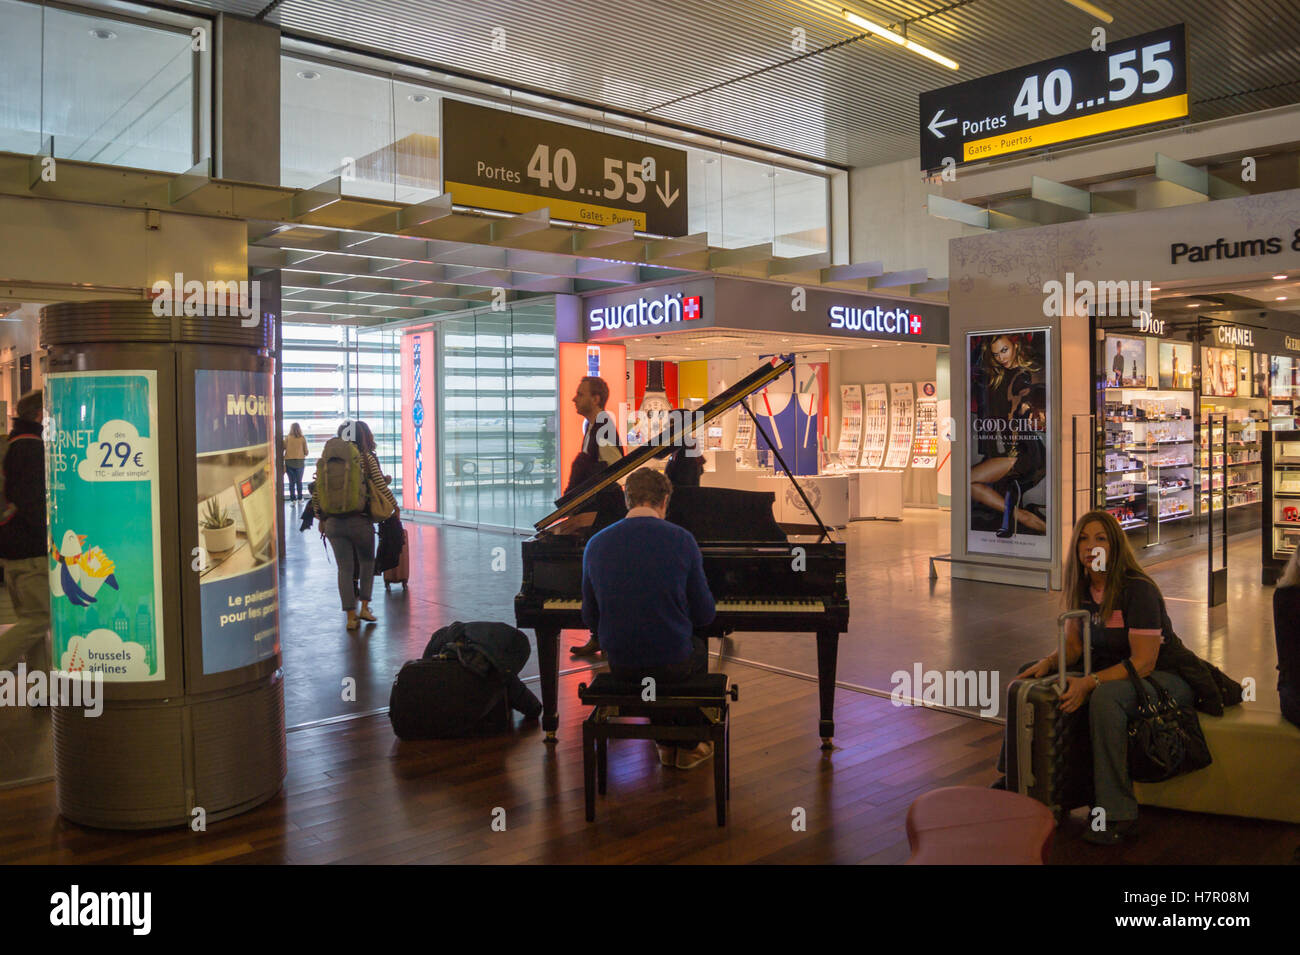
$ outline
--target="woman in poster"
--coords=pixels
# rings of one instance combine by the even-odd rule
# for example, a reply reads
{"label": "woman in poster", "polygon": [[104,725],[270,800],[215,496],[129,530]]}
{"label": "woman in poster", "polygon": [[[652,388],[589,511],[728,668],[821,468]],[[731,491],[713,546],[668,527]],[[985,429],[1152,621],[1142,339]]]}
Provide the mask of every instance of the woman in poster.
{"label": "woman in poster", "polygon": [[1203,382],[1202,395],[1219,396],[1223,394],[1221,383],[1220,353],[1218,349],[1210,348],[1204,348],[1202,352],[1203,356]]}
{"label": "woman in poster", "polygon": [[982,434],[978,445],[982,458],[971,470],[971,500],[1003,514],[1002,527],[996,532],[999,539],[1015,536],[1020,524],[1038,533],[1047,533],[1044,517],[1033,505],[1021,506],[1023,495],[1042,481],[1046,473],[1046,449],[1042,439],[1046,423],[1046,389],[1043,380],[1043,365],[1033,353],[1030,335],[999,334],[983,344],[979,361],[984,387],[975,391],[973,413]]}

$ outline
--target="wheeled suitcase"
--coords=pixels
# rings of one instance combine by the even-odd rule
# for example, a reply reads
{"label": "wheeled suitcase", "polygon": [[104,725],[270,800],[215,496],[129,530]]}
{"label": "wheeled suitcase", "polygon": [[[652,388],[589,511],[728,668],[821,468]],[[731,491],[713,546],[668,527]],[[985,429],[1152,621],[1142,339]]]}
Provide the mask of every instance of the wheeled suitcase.
{"label": "wheeled suitcase", "polygon": [[408,588],[409,574],[409,558],[408,537],[406,529],[402,527],[402,545],[397,565],[383,572],[385,590],[389,591],[392,583],[401,583],[404,590]]}
{"label": "wheeled suitcase", "polygon": [[1091,805],[1093,801],[1093,773],[1088,711],[1087,704],[1069,714],[1059,709],[1059,699],[1065,688],[1066,622],[1070,619],[1081,619],[1083,648],[1084,675],[1091,673],[1090,614],[1085,610],[1074,610],[1058,616],[1059,641],[1058,672],[1055,676],[1011,681],[1007,689],[1006,758],[1006,789],[1032,797],[1050,808],[1059,821],[1074,808]]}

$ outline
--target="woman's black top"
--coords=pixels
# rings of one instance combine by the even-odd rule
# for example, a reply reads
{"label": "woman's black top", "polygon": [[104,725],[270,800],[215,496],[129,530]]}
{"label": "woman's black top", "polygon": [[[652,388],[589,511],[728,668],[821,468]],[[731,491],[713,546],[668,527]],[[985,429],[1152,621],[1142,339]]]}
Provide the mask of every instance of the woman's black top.
{"label": "woman's black top", "polygon": [[1274,620],[1279,676],[1278,690],[1286,686],[1293,688],[1293,692],[1300,692],[1300,586],[1276,587],[1273,598]]}
{"label": "woman's black top", "polygon": [[1092,670],[1097,671],[1119,664],[1132,653],[1128,635],[1129,629],[1161,631],[1162,638],[1155,669],[1176,671],[1174,656],[1183,647],[1173,628],[1160,591],[1151,581],[1137,575],[1129,575],[1123,585],[1110,619],[1102,626],[1099,604],[1092,599],[1090,592],[1085,593],[1081,609],[1087,609],[1092,615],[1091,638]]}

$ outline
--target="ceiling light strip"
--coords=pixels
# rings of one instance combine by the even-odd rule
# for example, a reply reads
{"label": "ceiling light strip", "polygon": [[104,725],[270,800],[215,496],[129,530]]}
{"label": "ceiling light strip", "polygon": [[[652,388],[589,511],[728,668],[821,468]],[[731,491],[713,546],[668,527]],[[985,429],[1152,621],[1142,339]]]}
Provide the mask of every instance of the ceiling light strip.
{"label": "ceiling light strip", "polygon": [[842,8],[842,14],[847,21],[869,33],[904,47],[934,62],[953,70],[959,69],[958,63],[913,41],[846,8]]}

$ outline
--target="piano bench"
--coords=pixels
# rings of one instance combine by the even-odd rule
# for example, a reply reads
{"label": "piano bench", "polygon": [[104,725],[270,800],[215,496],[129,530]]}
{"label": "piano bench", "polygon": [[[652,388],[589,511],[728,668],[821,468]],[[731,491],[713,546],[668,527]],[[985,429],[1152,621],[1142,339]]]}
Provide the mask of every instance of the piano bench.
{"label": "piano bench", "polygon": [[[738,699],[738,686],[727,687],[727,675],[718,673],[707,674],[691,681],[661,688],[652,702],[642,698],[642,686],[638,683],[615,681],[609,673],[601,673],[594,678],[590,686],[580,682],[578,692],[580,700],[593,708],[583,724],[584,791],[587,822],[595,821],[595,793],[605,794],[607,778],[607,741],[613,739],[671,740],[697,744],[711,741],[714,745],[714,791],[718,826],[726,826],[726,802],[729,797],[729,701]],[[650,723],[624,722],[626,718],[648,718],[667,715],[696,717],[699,721],[690,725],[654,725]]]}

